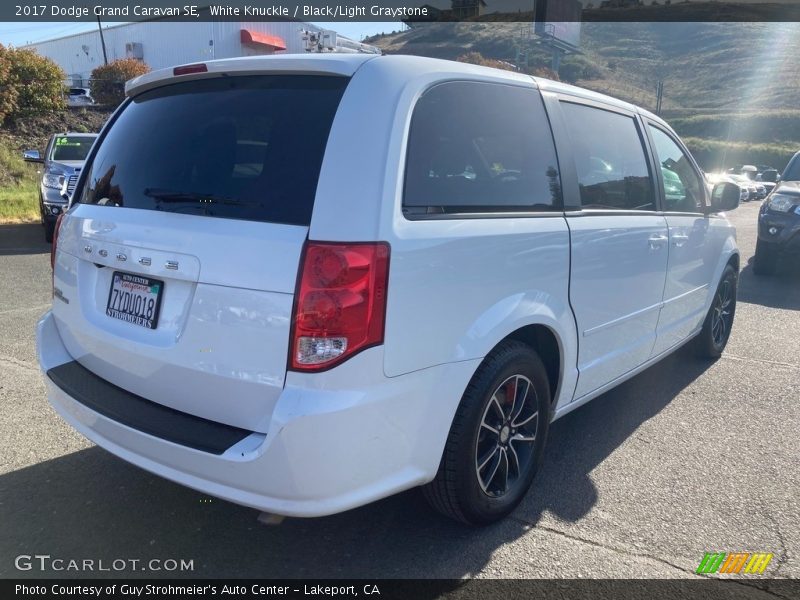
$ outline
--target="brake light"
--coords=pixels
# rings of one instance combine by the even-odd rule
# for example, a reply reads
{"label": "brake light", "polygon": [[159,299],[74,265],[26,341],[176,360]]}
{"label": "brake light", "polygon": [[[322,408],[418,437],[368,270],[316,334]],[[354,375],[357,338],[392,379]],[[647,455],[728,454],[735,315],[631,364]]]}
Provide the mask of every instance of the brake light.
{"label": "brake light", "polygon": [[55,224],[53,238],[51,246],[51,269],[54,270],[54,266],[58,239],[59,231],[64,215],[63,211],[58,217]]}
{"label": "brake light", "polygon": [[388,243],[354,243],[314,242],[308,241],[304,249],[298,281],[292,323],[290,369],[302,371],[321,371],[340,363],[363,349],[383,343],[390,249]]}
{"label": "brake light", "polygon": [[173,68],[173,75],[177,76],[198,73],[203,73],[207,72],[207,65],[200,63],[196,63],[198,64],[193,64],[180,66]]}

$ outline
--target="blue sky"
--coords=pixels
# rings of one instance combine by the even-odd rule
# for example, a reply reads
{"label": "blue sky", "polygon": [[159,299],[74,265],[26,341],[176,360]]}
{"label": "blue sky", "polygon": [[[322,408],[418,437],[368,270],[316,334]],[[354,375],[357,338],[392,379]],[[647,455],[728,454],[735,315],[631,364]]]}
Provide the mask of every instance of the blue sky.
{"label": "blue sky", "polygon": [[[20,46],[30,43],[37,42],[96,29],[96,24],[90,22],[82,23],[69,23],[63,22],[53,23],[31,22],[0,23],[0,44]],[[400,22],[354,22],[352,23],[314,23],[328,29],[333,29],[345,36],[359,41],[365,36],[401,29]],[[121,23],[107,22],[105,26],[115,25]]]}

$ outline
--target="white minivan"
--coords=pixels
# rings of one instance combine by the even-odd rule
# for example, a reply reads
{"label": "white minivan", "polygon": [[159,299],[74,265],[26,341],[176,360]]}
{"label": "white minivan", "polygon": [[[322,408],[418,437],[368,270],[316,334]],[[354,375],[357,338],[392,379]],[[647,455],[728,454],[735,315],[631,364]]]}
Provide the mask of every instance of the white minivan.
{"label": "white minivan", "polygon": [[642,109],[586,90],[511,72],[414,56],[332,55],[245,57],[155,71],[128,82],[126,101],[110,119],[88,157],[53,248],[53,307],[38,324],[38,354],[52,405],[80,434],[128,462],[197,490],[273,514],[308,517],[337,513],[419,485],[437,510],[469,524],[491,523],[509,513],[523,499],[541,462],[549,424],[692,340],[703,354],[717,358],[725,347],[734,317],[739,259],[734,230],[723,213],[739,205],[739,187],[722,182],[709,193],[696,163],[666,122]]}

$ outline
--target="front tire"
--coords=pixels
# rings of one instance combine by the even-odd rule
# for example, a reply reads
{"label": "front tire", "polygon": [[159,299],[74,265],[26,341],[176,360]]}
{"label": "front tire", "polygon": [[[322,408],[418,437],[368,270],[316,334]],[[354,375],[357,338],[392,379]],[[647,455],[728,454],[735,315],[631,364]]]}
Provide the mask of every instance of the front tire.
{"label": "front tire", "polygon": [[753,270],[756,275],[771,275],[775,273],[777,265],[777,255],[774,248],[770,244],[759,239],[757,242],[753,265]]}
{"label": "front tire", "polygon": [[729,263],[724,270],[713,298],[712,303],[700,333],[696,339],[696,348],[699,355],[705,358],[716,359],[720,357],[728,342],[735,315],[737,294],[738,272]]}
{"label": "front tire", "polygon": [[423,493],[432,507],[446,516],[470,525],[485,525],[501,519],[513,511],[526,494],[541,464],[550,420],[550,389],[546,371],[538,354],[526,344],[516,341],[507,341],[498,346],[484,361],[474,375],[463,396],[452,425],[436,477],[432,482],[423,487]]}

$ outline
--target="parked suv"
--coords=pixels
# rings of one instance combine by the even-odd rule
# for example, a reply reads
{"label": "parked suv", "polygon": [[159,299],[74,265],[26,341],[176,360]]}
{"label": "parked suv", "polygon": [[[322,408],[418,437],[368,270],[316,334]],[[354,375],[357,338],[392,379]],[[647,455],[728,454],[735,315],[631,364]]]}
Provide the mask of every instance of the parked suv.
{"label": "parked suv", "polygon": [[639,108],[592,92],[520,74],[446,61],[404,56],[324,55],[240,58],[151,72],[127,84],[128,99],[107,125],[87,161],[54,247],[53,308],[38,324],[38,352],[52,405],[79,432],[128,462],[209,494],[280,515],[313,516],[337,513],[419,485],[435,508],[466,523],[485,524],[505,516],[521,501],[540,465],[550,423],[644,369],[692,339],[700,353],[716,358],[724,350],[734,317],[739,259],[734,230],[723,213],[739,203],[739,187],[723,182],[708,193],[695,161],[666,122]]}
{"label": "parked suv", "polygon": [[43,163],[42,176],[39,188],[39,203],[41,222],[45,230],[45,237],[47,242],[52,242],[56,220],[66,208],[67,204],[64,194],[72,191],[65,189],[70,177],[80,171],[92,145],[97,137],[95,133],[56,133],[50,137],[43,157],[36,151],[26,151],[23,158],[29,162]]}
{"label": "parked suv", "polygon": [[85,106],[94,104],[94,101],[91,95],[89,88],[73,87],[68,90],[67,99],[68,106]]}
{"label": "parked suv", "polygon": [[775,187],[761,207],[759,213],[758,237],[753,266],[755,273],[759,275],[769,275],[775,272],[779,260],[783,255],[800,256],[800,151],[789,162]]}

